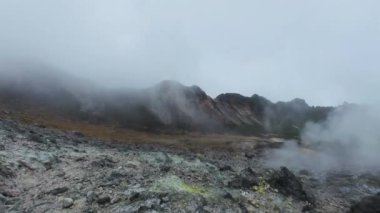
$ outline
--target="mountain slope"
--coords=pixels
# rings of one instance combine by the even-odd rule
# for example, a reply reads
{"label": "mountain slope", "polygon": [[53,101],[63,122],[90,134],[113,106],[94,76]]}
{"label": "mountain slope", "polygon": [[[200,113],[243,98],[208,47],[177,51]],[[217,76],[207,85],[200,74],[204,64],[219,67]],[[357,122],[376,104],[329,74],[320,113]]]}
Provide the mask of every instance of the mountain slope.
{"label": "mountain slope", "polygon": [[152,130],[161,130],[176,131],[180,130],[209,132],[214,131],[231,131],[248,134],[254,134],[273,133],[288,137],[297,136],[301,127],[308,121],[319,121],[325,119],[332,108],[328,107],[310,107],[305,101],[298,99],[288,102],[273,103],[263,97],[256,95],[249,97],[231,93],[222,94],[214,99],[209,96],[200,88],[196,86],[185,86],[177,82],[169,81],[164,81],[151,88],[140,90],[114,90],[102,88],[63,74],[57,74],[50,68],[35,66],[27,66],[12,70],[3,67],[0,73],[2,77],[0,81],[0,104],[3,108],[10,109],[54,117],[85,121],[97,124],[106,124],[126,128]]}

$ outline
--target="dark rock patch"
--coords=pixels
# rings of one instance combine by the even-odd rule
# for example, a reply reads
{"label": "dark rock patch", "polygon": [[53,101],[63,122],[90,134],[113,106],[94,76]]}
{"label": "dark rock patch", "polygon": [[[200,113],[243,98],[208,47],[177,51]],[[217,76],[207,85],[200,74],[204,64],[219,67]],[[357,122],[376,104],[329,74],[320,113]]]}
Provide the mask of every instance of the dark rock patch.
{"label": "dark rock patch", "polygon": [[234,188],[243,188],[248,189],[256,185],[258,185],[259,181],[260,181],[256,174],[251,168],[247,168],[247,169],[242,170],[239,175],[232,179],[228,184],[229,187]]}
{"label": "dark rock patch", "polygon": [[42,136],[33,132],[33,133],[30,134],[28,138],[29,138],[29,140],[39,143],[43,143],[44,141]]}
{"label": "dark rock patch", "polygon": [[111,200],[110,196],[106,195],[102,195],[104,196],[100,196],[97,201],[98,204],[104,204],[112,202],[111,201]]}
{"label": "dark rock patch", "polygon": [[7,178],[15,177],[16,175],[12,169],[5,165],[3,165],[0,161],[0,176]]}
{"label": "dark rock patch", "polygon": [[49,194],[56,195],[64,193],[68,191],[70,189],[67,187],[59,187],[54,189],[53,189],[49,191]]}
{"label": "dark rock patch", "polygon": [[73,160],[76,162],[83,162],[87,160],[85,157],[78,157]]}
{"label": "dark rock patch", "polygon": [[108,157],[101,158],[103,159],[96,160],[91,162],[91,166],[101,168],[114,168],[116,163],[113,159],[107,156]]}
{"label": "dark rock patch", "polygon": [[134,192],[130,195],[129,200],[129,201],[133,202],[137,200],[138,198],[139,200],[140,194],[141,193],[135,192]]}
{"label": "dark rock patch", "polygon": [[299,200],[303,201],[307,201],[310,203],[314,203],[314,199],[309,195],[305,191],[302,183],[290,170],[285,167],[281,167],[280,171],[275,171],[272,175],[268,182],[272,187],[278,189],[280,193],[281,193],[286,196],[291,196]]}
{"label": "dark rock patch", "polygon": [[378,193],[372,196],[365,197],[360,201],[352,205],[349,211],[351,213],[379,213],[380,211],[380,193]]}
{"label": "dark rock patch", "polygon": [[163,165],[165,166],[161,166],[160,169],[160,171],[166,173],[170,171],[171,169],[171,167],[169,166]]}
{"label": "dark rock patch", "polygon": [[123,178],[128,176],[128,174],[126,172],[122,171],[114,170],[116,171],[112,171],[108,177],[107,179],[110,181],[117,179]]}
{"label": "dark rock patch", "polygon": [[233,171],[232,167],[228,165],[223,165],[225,166],[221,166],[219,169],[219,171]]}
{"label": "dark rock patch", "polygon": [[234,199],[232,195],[228,192],[226,192],[223,196],[224,199],[232,200],[233,202]]}
{"label": "dark rock patch", "polygon": [[245,157],[249,159],[251,159],[255,157],[257,155],[254,153],[245,153]]}
{"label": "dark rock patch", "polygon": [[77,137],[84,137],[85,135],[81,132],[77,131],[73,131],[72,134]]}
{"label": "dark rock patch", "polygon": [[243,188],[248,189],[258,184],[258,180],[256,179],[249,179],[245,177],[243,177],[237,176],[239,177],[235,177],[232,181],[231,180],[228,184],[229,187],[234,188]]}

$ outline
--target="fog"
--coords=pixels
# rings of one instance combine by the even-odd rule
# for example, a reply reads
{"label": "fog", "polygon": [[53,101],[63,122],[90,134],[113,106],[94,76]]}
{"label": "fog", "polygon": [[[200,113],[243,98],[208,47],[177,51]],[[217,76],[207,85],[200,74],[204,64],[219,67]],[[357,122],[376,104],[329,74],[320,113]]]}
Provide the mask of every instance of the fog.
{"label": "fog", "polygon": [[31,1],[11,0],[1,0],[0,5],[0,57],[4,60],[33,61],[44,64],[112,88],[148,87],[162,80],[176,80],[188,85],[197,85],[213,96],[225,92],[235,92],[250,96],[255,93],[262,95],[273,101],[288,100],[298,97],[304,98],[313,105],[337,105],[344,101],[360,103],[375,103],[380,101],[378,80],[380,76],[379,68],[380,26],[379,1],[373,0],[356,1],[352,0],[274,1],[190,1],[116,0],[112,1],[92,0],[35,0]]}
{"label": "fog", "polygon": [[359,172],[380,171],[380,156],[378,153],[380,146],[380,112],[378,107],[352,105],[346,104],[336,109],[331,113],[326,121],[319,123],[308,123],[302,132],[300,141],[302,147],[298,146],[296,141],[289,141],[280,149],[269,153],[266,163],[273,166],[280,166],[285,165],[297,170],[304,169],[316,172],[324,172],[344,170],[349,170],[355,172]]}
{"label": "fog", "polygon": [[[47,82],[52,85],[60,83],[52,80],[62,79],[65,88],[72,88],[73,94],[77,91],[93,93],[96,87],[91,83],[73,80],[78,77],[107,88],[148,88],[163,80],[174,80],[189,85],[197,85],[213,97],[223,92],[235,92],[248,96],[257,93],[273,101],[290,100],[297,97],[303,98],[312,105],[339,105],[346,101],[365,105],[347,105],[337,108],[324,123],[309,123],[302,131],[300,142],[305,148],[300,148],[293,142],[287,143],[284,148],[272,154],[270,163],[274,165],[283,164],[300,169],[304,168],[321,171],[346,168],[370,170],[379,168],[380,157],[376,153],[380,148],[379,90],[380,68],[379,52],[380,46],[380,2],[376,0],[357,1],[353,0],[269,1],[248,0],[232,1],[190,1],[116,0],[112,1],[92,0],[35,0],[31,1],[1,0],[0,5],[0,64],[1,84],[6,84],[7,78],[28,77],[24,72],[39,72],[40,78],[33,75],[32,80],[40,79],[34,85]],[[161,120],[170,120],[167,110],[158,105],[151,108],[159,113]],[[172,94],[190,115],[196,113],[187,109],[186,100],[179,94]],[[51,79],[46,77],[53,71],[61,74]],[[91,101],[83,100],[87,108],[93,108]]]}

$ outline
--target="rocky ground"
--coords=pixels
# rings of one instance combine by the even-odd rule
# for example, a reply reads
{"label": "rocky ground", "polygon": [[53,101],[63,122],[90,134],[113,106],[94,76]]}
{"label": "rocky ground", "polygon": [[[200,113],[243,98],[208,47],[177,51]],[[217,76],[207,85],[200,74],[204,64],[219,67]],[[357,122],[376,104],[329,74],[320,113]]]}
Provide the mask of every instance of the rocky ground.
{"label": "rocky ground", "polygon": [[0,212],[348,212],[371,212],[370,207],[376,212],[376,204],[379,200],[379,195],[375,195],[380,189],[380,174],[353,174],[349,172],[338,172],[321,175],[314,174],[309,171],[291,171],[285,167],[275,169],[264,166],[255,150],[247,150],[243,152],[207,151],[201,154],[183,150],[166,148],[156,145],[136,145],[95,140],[87,137],[78,132],[66,132],[50,129],[37,125],[23,125],[10,120],[0,120]]}

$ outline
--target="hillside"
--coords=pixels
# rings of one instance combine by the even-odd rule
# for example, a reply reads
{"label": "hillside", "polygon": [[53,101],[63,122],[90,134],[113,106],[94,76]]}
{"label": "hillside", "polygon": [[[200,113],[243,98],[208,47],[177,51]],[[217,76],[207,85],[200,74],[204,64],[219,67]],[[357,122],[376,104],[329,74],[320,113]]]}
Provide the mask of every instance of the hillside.
{"label": "hillside", "polygon": [[150,88],[137,90],[126,90],[106,89],[61,73],[54,72],[47,67],[12,68],[8,73],[5,68],[0,72],[2,76],[0,80],[0,107],[4,110],[19,113],[23,112],[31,116],[46,117],[50,120],[54,119],[82,121],[97,125],[104,125],[128,129],[171,132],[185,131],[208,132],[228,132],[253,135],[274,134],[284,137],[297,137],[304,124],[309,121],[319,121],[324,120],[333,108],[329,107],[311,107],[303,99],[295,99],[289,102],[280,102],[274,103],[258,95],[247,97],[238,94],[228,93],[219,95],[214,99],[209,96],[200,88],[196,86],[185,86],[177,82],[169,81],[164,81]]}

